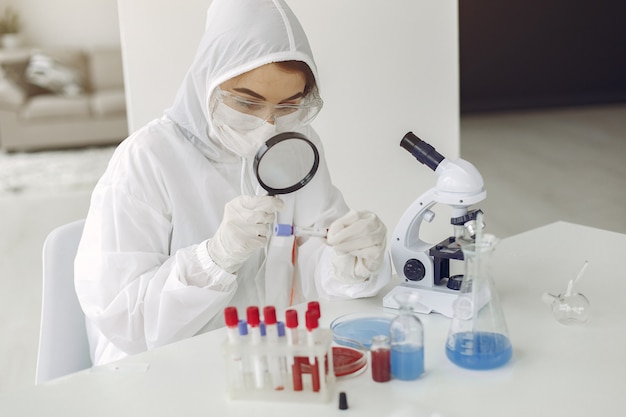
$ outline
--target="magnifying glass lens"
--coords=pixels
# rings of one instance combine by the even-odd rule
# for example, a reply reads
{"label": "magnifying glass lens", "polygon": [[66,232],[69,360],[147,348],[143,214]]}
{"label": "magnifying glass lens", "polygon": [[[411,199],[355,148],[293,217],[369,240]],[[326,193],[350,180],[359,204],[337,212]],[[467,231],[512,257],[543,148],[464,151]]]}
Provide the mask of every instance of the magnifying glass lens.
{"label": "magnifying glass lens", "polygon": [[254,162],[254,168],[260,184],[270,195],[285,194],[299,190],[307,184],[313,177],[319,165],[319,153],[315,145],[302,134],[295,132],[285,132],[270,138],[258,152]]}

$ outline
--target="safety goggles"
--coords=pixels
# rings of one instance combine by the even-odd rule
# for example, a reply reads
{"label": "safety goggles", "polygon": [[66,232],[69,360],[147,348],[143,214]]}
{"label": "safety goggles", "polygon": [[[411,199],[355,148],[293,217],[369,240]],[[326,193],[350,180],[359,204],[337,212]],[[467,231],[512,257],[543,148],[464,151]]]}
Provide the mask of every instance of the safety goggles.
{"label": "safety goggles", "polygon": [[236,118],[231,121],[238,124],[234,127],[229,121],[223,120],[226,124],[238,130],[252,130],[261,126],[265,123],[270,123],[275,125],[278,131],[292,130],[309,124],[319,113],[323,105],[323,101],[315,90],[310,93],[297,104],[276,104],[245,98],[231,92],[223,90],[218,87],[214,90],[211,112],[213,117],[222,117],[232,113],[219,108],[225,106],[242,114],[254,117],[247,117],[245,124],[237,123]]}

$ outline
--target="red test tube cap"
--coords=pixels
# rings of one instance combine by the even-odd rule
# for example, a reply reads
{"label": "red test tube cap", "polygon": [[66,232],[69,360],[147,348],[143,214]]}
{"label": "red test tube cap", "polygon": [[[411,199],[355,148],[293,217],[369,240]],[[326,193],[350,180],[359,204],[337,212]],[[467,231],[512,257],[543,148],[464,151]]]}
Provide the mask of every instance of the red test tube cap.
{"label": "red test tube cap", "polygon": [[306,327],[308,331],[318,328],[319,324],[318,319],[318,315],[316,311],[314,310],[307,310],[306,313]]}
{"label": "red test tube cap", "polygon": [[321,317],[321,312],[319,302],[315,301],[312,301],[307,304],[307,310],[315,311],[318,319]]}
{"label": "red test tube cap", "polygon": [[296,310],[294,309],[290,309],[285,312],[286,322],[286,327],[292,329],[297,328],[299,324],[298,319],[298,314]]}
{"label": "red test tube cap", "polygon": [[229,306],[224,309],[224,313],[225,323],[227,327],[237,327],[239,322],[237,308],[233,306]]}
{"label": "red test tube cap", "polygon": [[270,325],[277,324],[276,311],[274,306],[265,306],[263,310],[264,321],[266,325]]}
{"label": "red test tube cap", "polygon": [[255,306],[249,306],[246,311],[246,315],[248,324],[253,327],[255,327],[259,326],[260,322],[260,317],[259,308]]}

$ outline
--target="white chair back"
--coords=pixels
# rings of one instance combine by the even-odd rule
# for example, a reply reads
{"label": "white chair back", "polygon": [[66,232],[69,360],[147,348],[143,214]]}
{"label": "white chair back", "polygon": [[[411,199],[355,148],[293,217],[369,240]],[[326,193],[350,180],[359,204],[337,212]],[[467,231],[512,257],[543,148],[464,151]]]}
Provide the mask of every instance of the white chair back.
{"label": "white chair back", "polygon": [[92,366],[85,324],[85,318],[77,297],[74,284],[74,260],[81,237],[84,224],[84,220],[80,220],[56,228],[46,238],[43,249],[43,282],[41,324],[37,367],[36,372],[36,385]]}

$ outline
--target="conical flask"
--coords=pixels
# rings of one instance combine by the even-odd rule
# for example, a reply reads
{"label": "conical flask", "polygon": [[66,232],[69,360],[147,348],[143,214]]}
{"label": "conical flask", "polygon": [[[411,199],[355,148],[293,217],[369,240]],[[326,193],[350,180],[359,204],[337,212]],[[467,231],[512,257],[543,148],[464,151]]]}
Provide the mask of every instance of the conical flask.
{"label": "conical flask", "polygon": [[512,358],[512,348],[504,316],[490,272],[491,258],[498,240],[492,235],[486,234],[477,238],[476,242],[469,242],[461,246],[465,261],[465,274],[458,297],[453,304],[453,315],[446,345],[446,354],[450,361],[463,368],[478,370],[494,369],[505,364]]}

